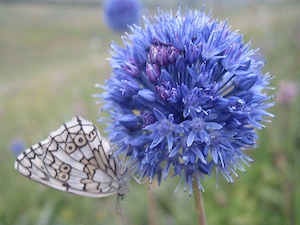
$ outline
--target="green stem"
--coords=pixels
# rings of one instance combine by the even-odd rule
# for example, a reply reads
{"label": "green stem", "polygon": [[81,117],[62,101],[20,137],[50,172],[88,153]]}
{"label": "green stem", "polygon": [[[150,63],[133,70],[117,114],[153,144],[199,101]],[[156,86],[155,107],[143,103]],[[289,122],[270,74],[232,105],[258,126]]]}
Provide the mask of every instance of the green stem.
{"label": "green stem", "polygon": [[206,220],[205,212],[204,207],[202,195],[202,191],[200,190],[199,189],[197,184],[194,180],[193,185],[193,192],[195,200],[196,207],[197,213],[199,224],[200,225],[207,225]]}
{"label": "green stem", "polygon": [[149,207],[148,211],[149,221],[149,225],[157,225],[157,221],[156,218],[157,220],[156,201],[155,194],[153,190],[151,189],[149,189],[147,193],[148,193],[148,201]]}

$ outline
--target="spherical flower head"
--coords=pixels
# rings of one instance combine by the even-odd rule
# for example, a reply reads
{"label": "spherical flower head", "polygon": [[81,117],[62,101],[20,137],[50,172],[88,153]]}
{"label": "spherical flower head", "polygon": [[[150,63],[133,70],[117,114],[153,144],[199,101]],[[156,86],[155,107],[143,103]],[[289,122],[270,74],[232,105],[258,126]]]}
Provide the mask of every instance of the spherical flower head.
{"label": "spherical flower head", "polygon": [[128,29],[128,25],[131,25],[139,21],[141,10],[141,5],[139,1],[140,0],[107,0],[104,4],[104,14],[107,25],[112,29],[118,32],[122,32]]}
{"label": "spherical flower head", "polygon": [[109,113],[107,130],[113,147],[117,154],[126,154],[136,173],[143,177],[148,177],[152,181],[156,176],[160,184],[161,178],[167,178],[170,172],[181,177],[186,191],[187,186],[192,194],[192,182],[197,182],[199,189],[203,188],[200,180],[211,174],[213,169],[222,174],[229,182],[233,182],[232,174],[237,175],[236,169],[244,171],[243,164],[247,164],[253,160],[245,155],[244,150],[255,147],[256,132],[255,128],[261,129],[265,117],[273,117],[265,110],[274,104],[269,101],[273,96],[268,96],[267,91],[271,76],[260,72],[265,63],[255,60],[253,56],[256,51],[251,49],[251,42],[244,44],[241,35],[230,30],[226,22],[214,20],[203,11],[191,11],[187,9],[184,13],[179,9],[175,17],[170,13],[159,12],[157,16],[144,16],[144,26],[131,26],[131,34],[122,37],[125,48],[113,43],[111,65],[113,72],[105,86],[97,85],[105,89],[104,93],[97,95],[105,101],[103,110]]}

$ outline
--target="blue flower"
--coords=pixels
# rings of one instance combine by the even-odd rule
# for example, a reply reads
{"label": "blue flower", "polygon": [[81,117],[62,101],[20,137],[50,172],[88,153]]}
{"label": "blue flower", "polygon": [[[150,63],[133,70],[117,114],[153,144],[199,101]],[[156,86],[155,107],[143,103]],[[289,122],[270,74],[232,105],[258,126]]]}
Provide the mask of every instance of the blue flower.
{"label": "blue flower", "polygon": [[106,21],[107,25],[112,29],[118,32],[122,32],[128,29],[128,25],[131,25],[139,21],[141,10],[141,5],[139,1],[140,0],[107,0],[104,4],[104,14]]}
{"label": "blue flower", "polygon": [[154,108],[153,110],[155,118],[157,119],[157,121],[145,127],[145,130],[150,131],[150,137],[152,140],[152,142],[150,146],[150,149],[152,149],[164,141],[162,140],[166,139],[167,141],[168,150],[170,151],[172,148],[174,142],[173,133],[175,134],[179,134],[182,132],[178,124],[174,123],[174,118],[173,114],[169,114],[167,119],[166,117],[163,113],[158,110]]}
{"label": "blue flower", "polygon": [[232,174],[237,176],[236,169],[244,171],[243,165],[253,161],[245,154],[245,150],[255,147],[256,133],[256,128],[261,129],[267,117],[274,117],[265,110],[274,104],[269,101],[273,96],[268,95],[269,83],[272,78],[268,72],[265,76],[261,73],[264,63],[255,59],[254,55],[257,50],[251,49],[251,42],[245,44],[242,39],[242,35],[229,29],[226,22],[218,21],[213,19],[203,11],[191,11],[187,9],[184,13],[179,9],[175,17],[170,13],[159,12],[157,16],[144,16],[144,26],[130,26],[131,33],[122,37],[125,47],[121,47],[113,42],[111,65],[113,72],[111,78],[107,81],[105,86],[98,85],[106,90],[97,96],[103,99],[105,103],[103,110],[109,113],[108,127],[109,137],[116,154],[126,154],[135,172],[142,177],[148,177],[151,183],[155,176],[160,184],[162,178],[166,179],[172,171],[173,175],[178,175],[184,184],[184,191],[188,188],[192,194],[192,182],[197,182],[199,189],[203,189],[201,181],[214,170],[221,173],[228,182],[234,182]]}
{"label": "blue flower", "polygon": [[16,156],[17,156],[23,152],[25,148],[25,144],[23,140],[18,138],[14,139],[10,142],[10,149],[12,154]]}

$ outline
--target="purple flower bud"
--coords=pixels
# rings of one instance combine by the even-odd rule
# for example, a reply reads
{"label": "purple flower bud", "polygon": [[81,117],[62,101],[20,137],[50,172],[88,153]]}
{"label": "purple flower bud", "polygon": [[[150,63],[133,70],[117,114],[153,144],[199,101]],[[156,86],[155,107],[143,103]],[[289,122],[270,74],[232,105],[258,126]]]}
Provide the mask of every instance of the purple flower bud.
{"label": "purple flower bud", "polygon": [[156,119],[153,113],[149,112],[146,112],[142,111],[141,113],[143,120],[143,127],[147,127],[145,126],[152,124],[156,122]]}
{"label": "purple flower bud", "polygon": [[180,54],[180,51],[174,47],[173,46],[169,48],[168,53],[168,59],[171,64],[175,63]]}
{"label": "purple flower bud", "polygon": [[157,81],[160,75],[160,71],[158,66],[155,64],[146,63],[146,71],[145,71],[147,75],[150,82],[155,84],[156,82],[157,84]]}
{"label": "purple flower bud", "polygon": [[161,99],[165,101],[166,101],[170,98],[171,94],[170,90],[168,90],[162,85],[157,85],[156,88],[156,92]]}
{"label": "purple flower bud", "polygon": [[133,59],[130,59],[130,61],[124,64],[122,67],[123,70],[135,78],[137,78],[138,77],[140,72],[137,64]]}
{"label": "purple flower bud", "polygon": [[167,65],[169,62],[168,57],[169,59],[168,49],[166,47],[162,46],[153,46],[150,48],[149,55],[150,61],[154,64],[159,64],[157,65],[163,66]]}

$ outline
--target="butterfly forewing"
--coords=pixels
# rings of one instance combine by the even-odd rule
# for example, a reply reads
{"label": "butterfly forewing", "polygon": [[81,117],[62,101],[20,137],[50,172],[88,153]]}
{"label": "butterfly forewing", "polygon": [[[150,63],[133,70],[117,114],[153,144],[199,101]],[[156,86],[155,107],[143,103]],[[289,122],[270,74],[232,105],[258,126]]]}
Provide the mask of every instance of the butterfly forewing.
{"label": "butterfly forewing", "polygon": [[127,175],[120,171],[120,161],[118,157],[113,157],[110,148],[109,142],[101,136],[97,128],[90,122],[80,117],[75,117],[69,122],[64,124],[57,130],[51,133],[47,139],[39,143],[34,145],[19,156],[15,163],[15,169],[25,176],[33,180],[56,189],[69,192],[74,194],[91,197],[102,197],[112,195],[117,193],[123,197],[127,194],[126,184],[128,180]]}

